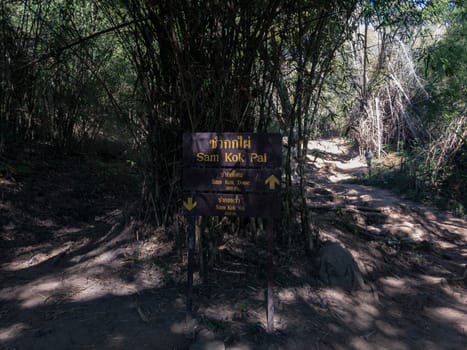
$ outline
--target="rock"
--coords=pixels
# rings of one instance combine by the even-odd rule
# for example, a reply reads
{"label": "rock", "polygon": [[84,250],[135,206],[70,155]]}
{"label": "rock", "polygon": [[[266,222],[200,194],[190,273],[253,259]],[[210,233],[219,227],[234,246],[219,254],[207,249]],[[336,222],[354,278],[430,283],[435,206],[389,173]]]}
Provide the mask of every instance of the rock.
{"label": "rock", "polygon": [[323,245],[319,251],[319,277],[326,285],[338,287],[350,291],[363,287],[364,283],[361,273],[355,261],[349,251],[336,242],[331,242]]}
{"label": "rock", "polygon": [[225,350],[225,346],[223,342],[222,341],[214,340],[202,340],[194,343],[190,346],[189,350]]}

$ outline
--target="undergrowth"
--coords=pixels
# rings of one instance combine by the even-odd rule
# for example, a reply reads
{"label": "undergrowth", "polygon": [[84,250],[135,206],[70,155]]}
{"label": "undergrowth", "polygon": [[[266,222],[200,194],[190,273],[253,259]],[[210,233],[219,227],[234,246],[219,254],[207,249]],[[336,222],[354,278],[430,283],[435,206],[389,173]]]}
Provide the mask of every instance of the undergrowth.
{"label": "undergrowth", "polygon": [[444,176],[434,179],[433,174],[434,170],[430,166],[422,162],[415,156],[406,157],[398,166],[389,167],[382,161],[376,161],[373,166],[370,176],[349,180],[349,182],[389,189],[408,199],[426,204],[433,205],[441,209],[452,211],[455,215],[462,217],[467,215],[467,176],[465,170],[465,163],[460,158],[461,165],[443,168]]}

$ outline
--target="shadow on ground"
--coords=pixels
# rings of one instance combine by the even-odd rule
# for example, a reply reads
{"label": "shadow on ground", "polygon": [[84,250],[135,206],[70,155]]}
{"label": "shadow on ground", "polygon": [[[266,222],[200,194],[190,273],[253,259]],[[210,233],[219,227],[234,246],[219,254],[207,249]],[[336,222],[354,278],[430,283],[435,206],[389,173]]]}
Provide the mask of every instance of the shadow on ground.
{"label": "shadow on ground", "polygon": [[[178,255],[172,240],[161,231],[136,242],[132,221],[125,213],[136,192],[106,187],[113,175],[106,174],[91,178],[96,168],[83,172],[83,166],[65,163],[60,167],[45,167],[22,181],[5,180],[1,183],[0,220],[0,349],[189,349],[203,337],[220,340],[231,350],[278,349],[464,349],[466,336],[465,262],[467,252],[465,222],[448,214],[400,200],[390,193],[364,186],[332,183],[325,169],[309,166],[309,203],[323,239],[339,242],[351,252],[364,276],[365,285],[361,290],[350,292],[324,286],[317,278],[316,262],[297,250],[275,250],[276,331],[272,334],[265,333],[266,318],[264,293],[266,261],[265,238],[260,236],[254,245],[244,237],[226,234],[221,258],[212,264],[208,282],[202,284],[196,273],[194,299],[196,322],[187,321],[185,311],[185,288],[186,260]],[[345,157],[344,143],[327,143],[322,152],[333,152],[334,148]],[[325,162],[350,161],[352,157],[340,158],[325,154]],[[120,184],[131,184],[131,178],[120,178]],[[333,173],[338,175],[341,168],[335,167]]]}

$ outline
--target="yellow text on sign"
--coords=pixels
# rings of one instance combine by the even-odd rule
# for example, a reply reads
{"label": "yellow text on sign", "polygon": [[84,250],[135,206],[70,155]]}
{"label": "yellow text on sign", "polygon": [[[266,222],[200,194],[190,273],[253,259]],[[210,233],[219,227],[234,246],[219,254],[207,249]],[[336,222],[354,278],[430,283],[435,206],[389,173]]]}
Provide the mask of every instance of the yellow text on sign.
{"label": "yellow text on sign", "polygon": [[236,215],[235,213],[241,211],[239,212],[244,212],[246,209],[241,200],[239,196],[233,197],[225,197],[219,196],[217,199],[216,210],[225,211],[224,215]]}
{"label": "yellow text on sign", "polygon": [[[241,152],[227,152],[222,154],[223,162],[247,164],[247,155]],[[196,155],[196,162],[205,162],[216,163],[220,162],[221,158],[219,154],[207,154],[199,151]],[[268,153],[252,153],[248,155],[248,159],[249,163],[268,163]]]}

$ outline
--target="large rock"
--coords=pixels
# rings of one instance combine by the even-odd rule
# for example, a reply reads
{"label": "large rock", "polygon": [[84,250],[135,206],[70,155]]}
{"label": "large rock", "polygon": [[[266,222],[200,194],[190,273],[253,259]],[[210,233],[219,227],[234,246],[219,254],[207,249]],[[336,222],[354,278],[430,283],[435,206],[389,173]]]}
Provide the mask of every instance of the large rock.
{"label": "large rock", "polygon": [[335,242],[330,242],[324,244],[319,251],[319,274],[320,278],[326,285],[339,287],[348,291],[356,290],[364,285],[363,279],[360,271],[355,261],[349,251],[344,248],[339,244]]}
{"label": "large rock", "polygon": [[225,350],[225,346],[223,342],[222,341],[214,340],[200,340],[202,341],[198,341],[190,346],[189,350]]}

